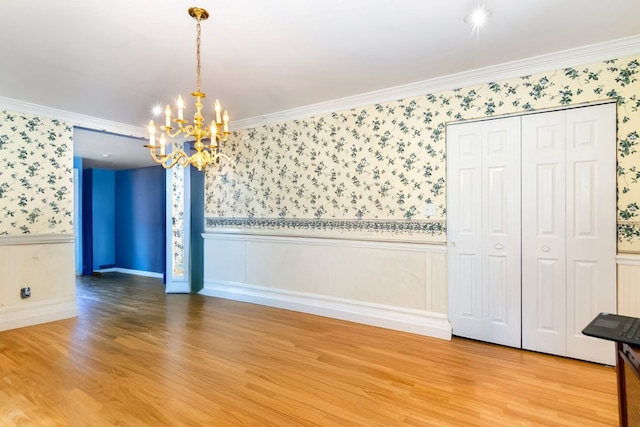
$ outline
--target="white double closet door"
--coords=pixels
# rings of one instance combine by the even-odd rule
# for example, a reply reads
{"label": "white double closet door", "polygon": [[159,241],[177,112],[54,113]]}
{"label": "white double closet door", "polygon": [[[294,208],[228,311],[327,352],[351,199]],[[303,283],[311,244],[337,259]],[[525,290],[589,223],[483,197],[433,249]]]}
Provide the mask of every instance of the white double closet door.
{"label": "white double closet door", "polygon": [[515,347],[613,365],[615,353],[612,343],[582,335],[581,330],[601,311],[616,313],[616,120],[615,103],[595,106],[453,125],[447,127],[447,218],[449,313],[454,335]]}

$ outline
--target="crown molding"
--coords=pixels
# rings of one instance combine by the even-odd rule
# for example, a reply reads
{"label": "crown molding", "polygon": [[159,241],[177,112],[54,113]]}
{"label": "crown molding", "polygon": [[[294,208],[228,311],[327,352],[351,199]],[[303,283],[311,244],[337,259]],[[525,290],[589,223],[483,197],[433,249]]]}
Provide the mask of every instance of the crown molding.
{"label": "crown molding", "polygon": [[[640,53],[640,35],[557,52],[435,78],[310,105],[230,122],[230,130],[235,131],[258,127],[268,124],[300,119],[365,106],[435,93],[533,74],[575,66],[588,63],[626,57]],[[90,129],[146,139],[145,129],[140,127],[57,109],[0,96],[0,107],[29,114],[53,118],[78,126]]]}
{"label": "crown molding", "polygon": [[0,109],[6,109],[42,117],[47,117],[65,122],[72,125],[94,130],[129,136],[146,138],[145,128],[128,125],[121,123],[53,108],[5,97],[0,97]]}
{"label": "crown molding", "polygon": [[316,116],[349,109],[418,96],[523,76],[595,62],[625,57],[640,53],[640,35],[557,52],[472,70],[353,96],[240,120],[234,121],[231,127],[234,131],[258,127],[269,124]]}

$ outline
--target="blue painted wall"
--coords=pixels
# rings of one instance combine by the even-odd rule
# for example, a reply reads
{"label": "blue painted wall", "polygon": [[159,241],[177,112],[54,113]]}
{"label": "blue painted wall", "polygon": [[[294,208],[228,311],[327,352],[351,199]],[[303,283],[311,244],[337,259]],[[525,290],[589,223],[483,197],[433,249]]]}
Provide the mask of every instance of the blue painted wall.
{"label": "blue painted wall", "polygon": [[190,261],[191,283],[191,290],[194,294],[203,289],[204,279],[204,244],[202,234],[204,231],[204,173],[199,171],[195,167],[190,167],[190,192],[191,190],[190,205],[191,226],[190,235]]}
{"label": "blue painted wall", "polygon": [[78,157],[73,157],[74,177],[74,229],[75,239],[74,243],[75,251],[75,267],[76,275],[79,275],[83,273],[83,260],[82,243],[83,239],[82,220],[82,208],[83,168],[83,159]]}
{"label": "blue painted wall", "polygon": [[92,200],[93,194],[92,190],[93,174],[93,170],[82,170],[82,186],[81,190],[82,198],[82,267],[82,275],[92,275],[93,271],[93,227],[92,204]]}
{"label": "blue painted wall", "polygon": [[93,270],[115,267],[116,261],[116,246],[115,209],[114,199],[115,191],[115,171],[111,170],[96,169],[92,169],[92,199],[91,203],[92,217],[93,263]]}
{"label": "blue painted wall", "polygon": [[161,167],[153,167],[116,171],[115,176],[115,264],[119,268],[149,272],[163,273],[165,264],[165,170]]}
{"label": "blue painted wall", "polygon": [[143,272],[164,273],[165,267],[165,170],[160,167],[144,168],[118,171],[99,169],[85,169],[82,174],[82,274],[91,275],[93,271],[115,267]]}

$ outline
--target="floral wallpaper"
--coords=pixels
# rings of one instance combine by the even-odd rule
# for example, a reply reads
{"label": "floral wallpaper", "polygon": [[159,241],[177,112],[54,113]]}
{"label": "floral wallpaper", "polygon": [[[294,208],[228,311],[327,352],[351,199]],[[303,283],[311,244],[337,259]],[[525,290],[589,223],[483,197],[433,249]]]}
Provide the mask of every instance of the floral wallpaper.
{"label": "floral wallpaper", "polygon": [[[422,236],[424,241],[444,242],[446,214],[446,124],[455,121],[529,112],[542,109],[564,107],[597,101],[616,100],[618,115],[618,196],[619,250],[640,251],[640,184],[639,151],[640,108],[639,58],[632,57],[585,65],[437,93],[250,129],[234,133],[223,149],[236,163],[222,163],[219,169],[208,172],[205,182],[205,212],[207,228],[227,227],[277,230],[330,230]],[[434,203],[438,209],[435,218],[423,215],[425,203]]]}
{"label": "floral wallpaper", "polygon": [[173,269],[172,277],[183,277],[185,273],[184,270],[184,217],[184,169],[180,167],[170,169],[171,176],[172,198],[172,251],[173,261],[172,265]]}
{"label": "floral wallpaper", "polygon": [[73,233],[73,156],[72,127],[60,121],[5,110],[0,112],[0,196],[0,235]]}

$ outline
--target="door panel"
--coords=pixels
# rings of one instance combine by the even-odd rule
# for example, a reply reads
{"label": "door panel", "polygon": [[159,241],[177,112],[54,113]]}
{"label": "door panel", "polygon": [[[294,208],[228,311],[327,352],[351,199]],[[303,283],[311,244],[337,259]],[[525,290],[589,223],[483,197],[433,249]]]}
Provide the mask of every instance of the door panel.
{"label": "door panel", "polygon": [[488,321],[500,325],[506,325],[508,319],[507,312],[508,300],[507,302],[508,272],[508,259],[504,256],[490,256],[488,260],[489,276],[489,294],[488,317]]}
{"label": "door panel", "polygon": [[523,348],[538,351],[561,355],[566,354],[566,293],[565,278],[566,274],[565,241],[565,112],[557,112],[531,115],[522,117],[522,189],[523,193],[522,216],[522,294],[523,298],[522,319]]}
{"label": "door panel", "polygon": [[569,232],[567,238],[567,298],[570,303],[567,307],[567,356],[609,364],[615,364],[615,353],[613,343],[584,336],[581,331],[600,311],[616,312],[616,120],[615,103],[590,107],[567,110],[567,228]]}
{"label": "door panel", "polygon": [[521,314],[520,209],[521,202],[520,197],[520,118],[512,117],[482,122],[482,143],[484,148],[482,160],[482,183],[483,203],[482,210],[483,250],[482,254],[483,268],[483,293],[485,313],[484,326],[487,341],[509,346],[521,347]]}
{"label": "door panel", "polygon": [[474,254],[468,254],[460,253],[454,261],[459,267],[459,279],[458,283],[459,295],[458,299],[460,303],[459,311],[458,313],[461,318],[465,318],[474,321],[480,321],[482,313],[481,307],[479,306],[480,298],[478,298],[479,293],[475,291],[479,286],[477,278],[480,274],[477,274],[478,256]]}
{"label": "door panel", "polygon": [[519,229],[520,225],[519,118],[511,118],[449,126],[447,133],[448,212],[447,237],[449,244],[449,261],[450,317],[455,335],[507,345],[520,347],[520,258]]}
{"label": "door panel", "polygon": [[489,190],[488,197],[488,230],[491,235],[500,235],[505,236],[509,232],[510,226],[509,221],[511,208],[508,204],[509,198],[508,194],[509,186],[509,170],[503,166],[489,168],[488,175],[488,186]]}
{"label": "door panel", "polygon": [[558,214],[560,208],[557,203],[561,202],[555,193],[558,191],[558,173],[559,165],[557,164],[543,164],[537,165],[535,178],[537,181],[537,192],[536,196],[538,200],[537,207],[537,235],[542,236],[558,236],[559,219]]}
{"label": "door panel", "polygon": [[579,215],[574,215],[574,219],[573,236],[578,238],[591,237],[596,237],[596,228],[594,222],[596,209],[595,202],[595,174],[597,167],[597,161],[583,161],[574,163],[574,208],[574,212],[579,212]]}
{"label": "door panel", "polygon": [[[558,299],[556,282],[557,270],[560,266],[557,260],[539,259],[537,263],[537,301],[552,301]],[[556,335],[563,334],[559,327],[559,317],[564,316],[564,312],[558,304],[538,304],[537,308],[536,325],[535,323],[536,330],[539,330]]]}
{"label": "door panel", "polygon": [[448,186],[457,190],[447,192],[448,217],[447,222],[447,240],[449,245],[448,262],[449,300],[457,303],[449,305],[449,316],[455,333],[460,332],[467,338],[482,339],[483,318],[481,276],[481,239],[482,234],[480,217],[481,207],[481,139],[479,123],[472,123],[465,126],[453,126],[448,131],[447,160]]}

